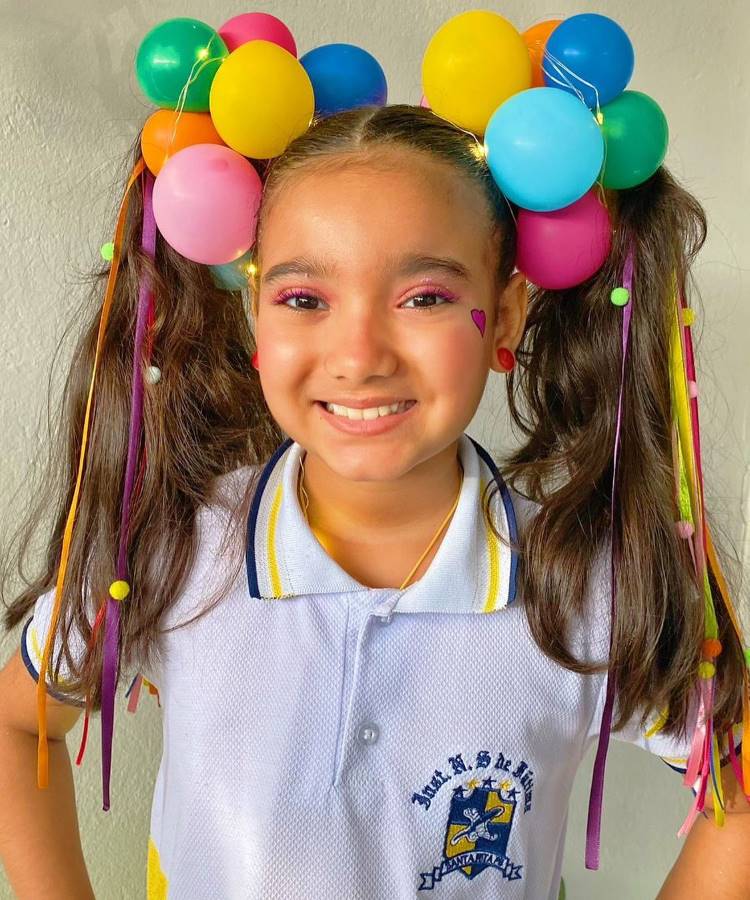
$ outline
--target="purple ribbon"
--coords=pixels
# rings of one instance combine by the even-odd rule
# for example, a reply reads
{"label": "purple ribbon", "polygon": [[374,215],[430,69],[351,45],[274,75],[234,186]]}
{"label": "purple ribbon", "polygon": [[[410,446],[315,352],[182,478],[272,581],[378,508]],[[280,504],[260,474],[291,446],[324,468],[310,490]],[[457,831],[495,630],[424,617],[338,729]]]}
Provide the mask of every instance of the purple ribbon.
{"label": "purple ribbon", "polygon": [[[616,675],[608,671],[606,698],[601,723],[590,792],[587,826],[585,861],[586,869],[599,869],[601,823],[605,769],[616,687]],[[631,241],[623,269],[623,283],[629,294],[629,299],[623,310],[621,378],[618,401],[615,440],[614,444],[611,498],[611,517],[612,539],[611,570],[610,660],[616,608],[616,573],[619,561],[614,531],[615,488],[619,451],[626,362],[633,302],[633,245]]]}
{"label": "purple ribbon", "polygon": [[[131,499],[142,430],[143,385],[141,360],[149,307],[153,300],[148,274],[142,274],[140,283],[134,347],[129,438],[122,506],[116,579],[128,581],[127,554]],[[119,602],[108,595],[106,603],[102,682],[102,759],[103,811],[110,809],[110,782],[114,720],[114,704],[116,688],[120,615]],[[152,201],[154,179],[149,170],[144,169],[143,197],[142,250],[153,260],[155,256],[156,230]],[[124,602],[132,602],[132,593]]]}

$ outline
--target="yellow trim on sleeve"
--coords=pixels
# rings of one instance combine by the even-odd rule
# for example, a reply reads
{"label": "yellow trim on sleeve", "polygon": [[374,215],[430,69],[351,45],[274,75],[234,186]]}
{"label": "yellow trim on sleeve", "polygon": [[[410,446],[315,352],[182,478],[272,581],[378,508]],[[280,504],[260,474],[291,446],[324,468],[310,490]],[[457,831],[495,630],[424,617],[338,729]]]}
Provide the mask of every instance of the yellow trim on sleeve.
{"label": "yellow trim on sleeve", "polygon": [[[31,637],[33,653],[36,655],[34,660],[38,673],[41,667],[41,661],[43,658],[43,653],[39,644],[37,632],[33,622],[29,627],[29,633]],[[65,687],[69,685],[70,681],[61,677],[55,682],[47,681],[54,686],[57,685],[61,687]]]}

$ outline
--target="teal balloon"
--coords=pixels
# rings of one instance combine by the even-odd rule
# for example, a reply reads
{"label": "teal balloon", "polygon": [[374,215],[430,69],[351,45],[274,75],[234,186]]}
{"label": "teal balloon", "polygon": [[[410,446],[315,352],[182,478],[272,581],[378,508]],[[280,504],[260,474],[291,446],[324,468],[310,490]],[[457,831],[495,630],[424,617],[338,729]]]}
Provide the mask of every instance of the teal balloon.
{"label": "teal balloon", "polygon": [[138,49],[135,66],[137,79],[144,94],[153,103],[162,108],[176,109],[180,102],[180,95],[187,82],[191,80],[182,110],[193,112],[209,112],[209,97],[212,81],[221,63],[229,54],[228,48],[215,29],[200,20],[189,18],[175,18],[164,21],[149,31]]}
{"label": "teal balloon", "polygon": [[248,287],[249,275],[246,268],[252,260],[254,247],[252,247],[236,260],[224,264],[208,266],[215,285],[221,289],[229,291],[240,291]]}
{"label": "teal balloon", "polygon": [[604,136],[606,151],[602,182],[604,187],[612,189],[626,189],[641,184],[653,175],[665,158],[669,137],[667,120],[661,108],[650,96],[638,91],[624,91],[620,96],[602,108],[602,132]]}
{"label": "teal balloon", "polygon": [[518,92],[502,103],[490,117],[484,136],[487,164],[494,179],[503,194],[521,208],[539,212],[553,211],[571,205],[587,193],[599,176],[604,158],[604,141],[596,119],[586,105],[573,95],[555,88],[539,87]]}

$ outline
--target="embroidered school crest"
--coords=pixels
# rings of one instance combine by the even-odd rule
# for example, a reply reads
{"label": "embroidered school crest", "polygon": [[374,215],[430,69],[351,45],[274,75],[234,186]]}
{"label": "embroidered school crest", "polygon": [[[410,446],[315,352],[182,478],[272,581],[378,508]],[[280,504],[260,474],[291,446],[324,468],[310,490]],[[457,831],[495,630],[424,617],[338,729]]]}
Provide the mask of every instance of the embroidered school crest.
{"label": "embroidered school crest", "polygon": [[[506,879],[513,881],[523,878],[523,865],[512,862],[507,852],[514,820],[521,811],[530,811],[533,786],[533,772],[526,762],[522,761],[512,768],[511,760],[500,753],[491,769],[491,757],[487,751],[479,751],[474,766],[465,764],[460,754],[448,758],[455,775],[462,774],[462,779],[452,779],[437,768],[429,783],[412,795],[412,801],[428,810],[433,804],[437,793],[445,783],[453,782],[448,808],[442,851],[442,860],[430,871],[420,873],[421,882],[417,890],[432,890],[448,874],[459,871],[471,881],[489,867],[497,871]],[[482,773],[476,771],[483,768],[489,770]]]}

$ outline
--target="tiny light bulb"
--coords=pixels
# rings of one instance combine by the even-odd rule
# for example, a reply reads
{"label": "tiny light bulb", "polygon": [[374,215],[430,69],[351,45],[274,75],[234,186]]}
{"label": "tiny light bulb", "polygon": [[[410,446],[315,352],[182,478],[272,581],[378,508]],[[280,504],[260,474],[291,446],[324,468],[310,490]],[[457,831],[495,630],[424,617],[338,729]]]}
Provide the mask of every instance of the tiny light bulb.
{"label": "tiny light bulb", "polygon": [[476,142],[473,146],[472,151],[477,158],[481,160],[486,158],[486,148],[482,143]]}
{"label": "tiny light bulb", "polygon": [[209,52],[208,48],[202,48],[197,52],[197,57],[202,60],[207,58],[209,54]]}
{"label": "tiny light bulb", "polygon": [[251,262],[246,266],[246,272],[249,276],[254,277],[257,272],[257,267],[255,263]]}
{"label": "tiny light bulb", "polygon": [[599,125],[602,125],[604,121],[604,117],[602,112],[599,110],[596,115],[596,119]]}

